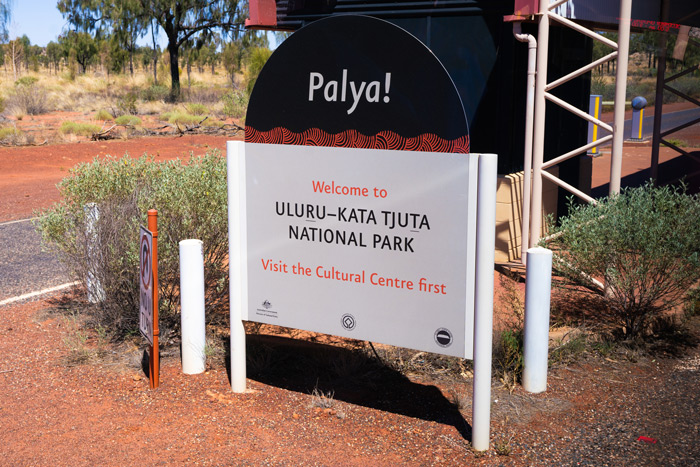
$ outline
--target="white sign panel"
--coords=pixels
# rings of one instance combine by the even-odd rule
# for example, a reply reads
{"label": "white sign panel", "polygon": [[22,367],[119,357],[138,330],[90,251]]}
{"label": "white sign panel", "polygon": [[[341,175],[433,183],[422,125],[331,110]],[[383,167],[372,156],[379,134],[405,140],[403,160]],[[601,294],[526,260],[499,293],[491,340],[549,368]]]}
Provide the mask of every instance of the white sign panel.
{"label": "white sign panel", "polygon": [[139,252],[140,262],[139,284],[140,282],[140,297],[139,328],[141,333],[152,346],[153,344],[153,266],[152,262],[153,256],[153,236],[151,232],[141,225],[139,238],[140,247]]}
{"label": "white sign panel", "polygon": [[468,358],[472,355],[477,157],[460,154],[262,144],[246,144],[246,161],[248,310],[244,310],[244,319]]}

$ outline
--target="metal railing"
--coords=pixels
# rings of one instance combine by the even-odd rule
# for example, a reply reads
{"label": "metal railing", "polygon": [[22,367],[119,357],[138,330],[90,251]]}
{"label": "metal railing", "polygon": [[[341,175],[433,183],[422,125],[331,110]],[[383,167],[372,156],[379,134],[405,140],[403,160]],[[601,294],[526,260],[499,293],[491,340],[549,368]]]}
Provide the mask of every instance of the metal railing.
{"label": "metal railing", "polygon": [[[540,238],[542,227],[542,180],[547,179],[588,202],[595,203],[593,198],[545,170],[573,157],[583,153],[590,149],[612,141],[612,148],[610,184],[610,194],[619,193],[620,187],[626,85],[629,50],[631,0],[621,0],[618,39],[617,43],[554,12],[557,7],[569,0],[558,0],[552,3],[548,0],[540,0],[540,14],[538,26],[537,76],[535,88],[535,105],[532,168],[532,193],[524,193],[524,199],[531,196],[527,204],[531,206],[530,226],[523,225],[522,258],[525,263],[527,249],[537,244]],[[555,88],[590,71],[596,67],[613,59],[617,59],[614,117],[613,125],[609,125],[555,96],[550,92]],[[613,52],[582,67],[550,83],[547,83],[548,48],[550,20],[553,20],[612,48]],[[610,132],[611,134],[554,158],[545,164],[544,160],[545,108],[547,100]]]}

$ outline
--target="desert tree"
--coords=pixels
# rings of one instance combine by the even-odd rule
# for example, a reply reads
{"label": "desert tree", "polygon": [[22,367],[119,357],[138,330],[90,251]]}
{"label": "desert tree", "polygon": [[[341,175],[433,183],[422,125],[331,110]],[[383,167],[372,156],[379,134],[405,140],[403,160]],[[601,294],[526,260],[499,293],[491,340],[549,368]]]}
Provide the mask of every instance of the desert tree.
{"label": "desert tree", "polygon": [[59,41],[63,46],[65,51],[70,55],[74,54],[75,59],[80,66],[81,73],[85,73],[87,68],[98,54],[98,47],[97,42],[89,33],[83,32],[70,31],[67,34],[59,36]]}
{"label": "desert tree", "polygon": [[128,24],[133,25],[135,34],[145,34],[150,22],[157,23],[167,36],[167,47],[170,59],[171,88],[170,97],[175,102],[180,96],[179,54],[181,49],[188,41],[195,40],[217,30],[229,32],[242,30],[244,17],[247,13],[247,2],[243,0],[59,0],[58,7],[68,21],[77,27],[97,29],[98,24],[113,28],[124,28],[128,18],[136,18]]}
{"label": "desert tree", "polygon": [[0,41],[4,42],[8,40],[9,34],[8,26],[11,18],[12,0],[0,0]]}

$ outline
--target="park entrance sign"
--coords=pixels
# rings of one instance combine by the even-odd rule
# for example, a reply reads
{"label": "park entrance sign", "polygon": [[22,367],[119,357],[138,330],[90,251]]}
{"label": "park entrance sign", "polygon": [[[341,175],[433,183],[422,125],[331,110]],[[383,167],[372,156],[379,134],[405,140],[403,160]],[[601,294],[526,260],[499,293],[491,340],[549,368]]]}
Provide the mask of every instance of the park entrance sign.
{"label": "park entrance sign", "polygon": [[245,142],[227,142],[231,319],[231,379],[234,392],[246,391],[244,319],[474,359],[473,448],[487,450],[489,441],[496,176],[496,155],[469,154],[469,131],[462,103],[450,76],[429,49],[403,29],[379,19],[357,16],[336,16],[316,21],[296,32],[274,52],[259,75],[249,101]]}
{"label": "park entrance sign", "polygon": [[472,355],[471,309],[466,303],[473,303],[473,275],[475,206],[469,207],[469,189],[476,186],[476,159],[454,154],[339,148],[267,145],[246,146],[249,305],[245,319],[463,357]]}
{"label": "park entrance sign", "polygon": [[368,17],[346,16],[320,20],[296,32],[276,50],[257,79],[246,119],[246,177],[248,305],[244,311],[244,319],[456,356],[472,358],[472,340],[477,157],[470,156],[468,127],[461,100],[448,73],[430,50],[410,34],[388,22]]}

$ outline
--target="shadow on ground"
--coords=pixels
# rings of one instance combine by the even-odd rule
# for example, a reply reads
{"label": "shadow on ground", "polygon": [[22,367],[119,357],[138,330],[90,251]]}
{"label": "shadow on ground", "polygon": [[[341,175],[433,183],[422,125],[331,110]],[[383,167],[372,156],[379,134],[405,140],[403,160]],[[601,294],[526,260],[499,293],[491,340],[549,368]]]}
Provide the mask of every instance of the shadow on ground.
{"label": "shadow on ground", "polygon": [[[688,193],[692,194],[700,192],[700,151],[695,151],[686,156],[680,156],[660,164],[658,168],[658,185],[675,184],[682,180],[687,185]],[[621,187],[636,187],[642,185],[651,179],[651,170],[648,168],[638,172],[630,174],[622,178],[621,183]],[[591,195],[595,198],[607,196],[609,192],[609,184],[604,184],[593,189]]]}
{"label": "shadow on ground", "polygon": [[[261,383],[301,393],[312,394],[316,391],[332,395],[333,399],[374,409],[453,426],[467,440],[471,441],[471,427],[466,421],[455,404],[446,398],[437,387],[412,382],[404,375],[381,362],[374,356],[362,350],[340,347],[283,337],[264,335],[248,335],[246,339],[247,355],[247,377]],[[227,371],[230,371],[230,348],[226,338]]]}

